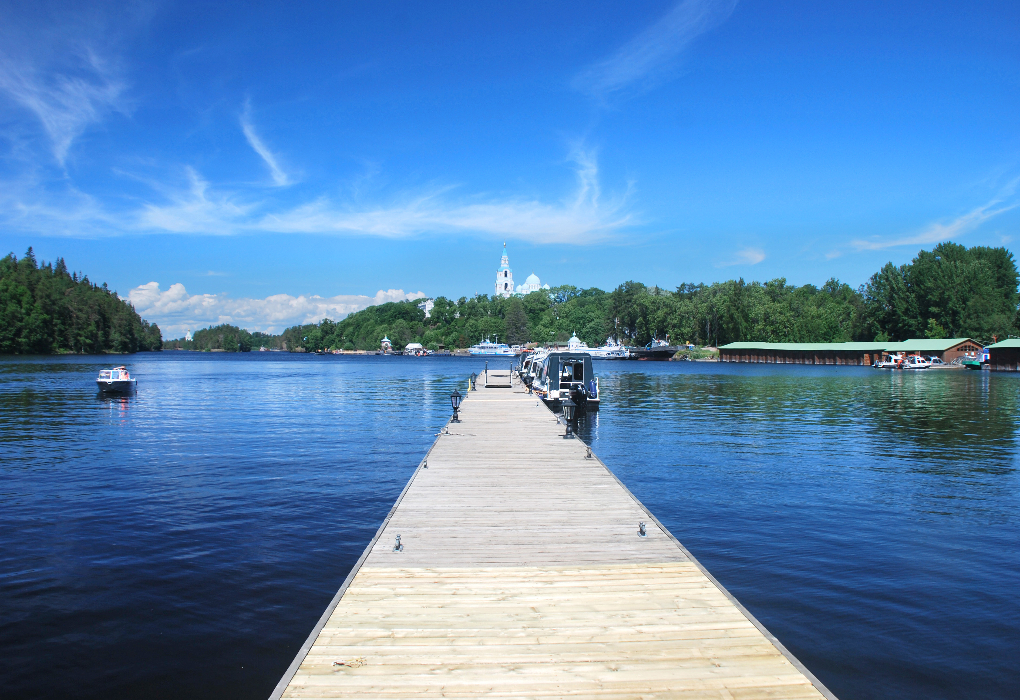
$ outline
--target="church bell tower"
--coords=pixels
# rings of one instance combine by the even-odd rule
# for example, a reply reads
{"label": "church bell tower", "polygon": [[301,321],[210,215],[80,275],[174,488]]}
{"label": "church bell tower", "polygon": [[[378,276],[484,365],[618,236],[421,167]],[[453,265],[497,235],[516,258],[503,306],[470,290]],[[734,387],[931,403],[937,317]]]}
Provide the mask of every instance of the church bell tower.
{"label": "church bell tower", "polygon": [[513,281],[512,272],[509,266],[508,256],[506,248],[506,243],[504,243],[504,247],[495,283],[495,295],[507,298],[514,294],[515,289]]}

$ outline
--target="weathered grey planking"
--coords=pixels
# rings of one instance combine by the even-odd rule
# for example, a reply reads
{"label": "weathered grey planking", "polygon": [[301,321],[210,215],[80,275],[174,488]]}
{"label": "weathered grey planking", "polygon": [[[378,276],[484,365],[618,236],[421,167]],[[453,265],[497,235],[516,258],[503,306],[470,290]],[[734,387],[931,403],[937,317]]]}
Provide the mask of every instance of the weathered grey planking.
{"label": "weathered grey planking", "polygon": [[[834,697],[695,561],[596,458],[586,460],[583,442],[563,439],[564,428],[543,405],[519,388],[480,388],[462,403],[461,422],[448,424],[449,434],[440,435],[373,541],[274,693],[274,697],[397,697],[813,698]],[[646,522],[647,537],[638,537],[638,522]],[[401,535],[402,551],[394,551],[395,535]]]}

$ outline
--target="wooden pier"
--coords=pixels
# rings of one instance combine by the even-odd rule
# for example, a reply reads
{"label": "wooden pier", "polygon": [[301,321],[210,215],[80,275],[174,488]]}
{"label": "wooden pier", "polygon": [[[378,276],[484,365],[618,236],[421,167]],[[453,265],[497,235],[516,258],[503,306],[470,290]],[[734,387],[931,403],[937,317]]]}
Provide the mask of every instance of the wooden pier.
{"label": "wooden pier", "polygon": [[478,388],[461,405],[461,423],[450,423],[422,461],[379,530],[274,691],[272,698],[412,698],[416,697],[571,698],[835,698],[769,632],[751,616],[629,492],[579,439],[563,439],[564,427],[545,406],[516,383],[511,388]]}

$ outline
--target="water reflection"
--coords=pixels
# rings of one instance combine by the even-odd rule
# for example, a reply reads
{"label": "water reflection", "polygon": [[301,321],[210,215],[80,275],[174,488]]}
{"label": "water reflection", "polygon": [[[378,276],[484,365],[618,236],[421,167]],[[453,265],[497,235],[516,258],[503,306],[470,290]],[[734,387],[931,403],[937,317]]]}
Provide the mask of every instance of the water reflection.
{"label": "water reflection", "polygon": [[780,374],[765,376],[695,373],[651,373],[613,372],[604,374],[603,406],[628,417],[629,422],[645,421],[652,430],[671,425],[692,431],[722,432],[735,439],[755,435],[761,439],[793,439],[816,426],[833,427],[856,440],[855,451],[864,447],[878,455],[889,453],[918,458],[920,462],[910,468],[970,471],[1012,472],[1016,467],[1018,398],[1016,378],[1003,377],[991,382],[989,373],[946,370],[920,373],[863,371],[847,368],[847,375],[803,376]]}
{"label": "water reflection", "polygon": [[122,419],[125,419],[131,402],[134,398],[134,394],[115,394],[106,392],[98,391],[96,397],[99,404],[104,407],[109,409],[111,415],[116,414]]}

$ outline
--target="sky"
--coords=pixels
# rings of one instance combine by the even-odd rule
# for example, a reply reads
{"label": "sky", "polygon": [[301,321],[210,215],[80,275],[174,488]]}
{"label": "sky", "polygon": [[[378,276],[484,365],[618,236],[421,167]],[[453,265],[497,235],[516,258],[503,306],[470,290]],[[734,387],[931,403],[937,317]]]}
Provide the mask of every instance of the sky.
{"label": "sky", "polygon": [[532,272],[545,283],[612,289],[628,279],[671,289],[683,283],[784,278],[790,283],[821,285],[832,276],[857,287],[888,261],[899,265],[941,241],[1012,247],[1020,225],[1020,4],[1013,2],[759,2],[747,0],[408,3],[375,1],[338,3],[0,2],[0,255],[33,249],[41,261],[64,257],[69,267],[115,289],[170,338],[220,321],[269,332],[397,299],[491,293],[504,241],[518,285]]}

